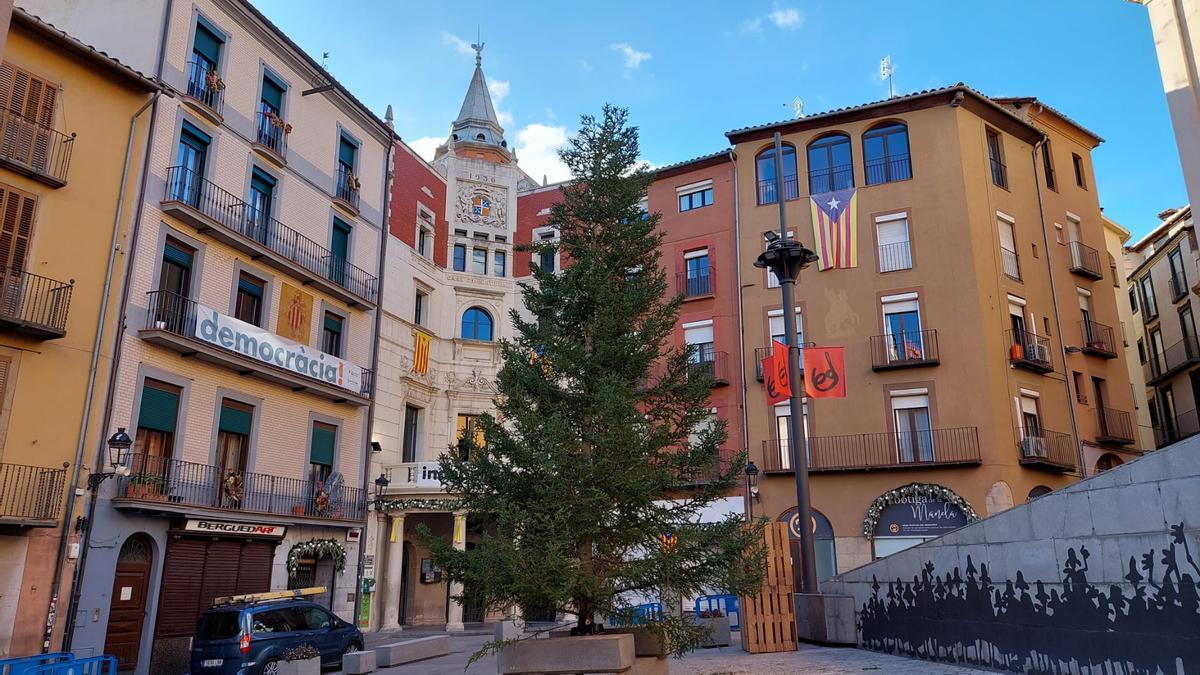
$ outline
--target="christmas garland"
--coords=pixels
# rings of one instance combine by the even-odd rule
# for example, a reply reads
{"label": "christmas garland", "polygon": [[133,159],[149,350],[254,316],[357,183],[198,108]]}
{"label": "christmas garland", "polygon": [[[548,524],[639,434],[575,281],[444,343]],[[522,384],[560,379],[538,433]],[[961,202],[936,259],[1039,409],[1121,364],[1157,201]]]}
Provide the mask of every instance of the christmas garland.
{"label": "christmas garland", "polygon": [[970,504],[955,492],[940,485],[919,483],[912,483],[886,492],[875,499],[869,507],[863,525],[863,533],[866,538],[872,539],[880,517],[883,511],[887,506],[898,503],[903,499],[920,496],[945,501],[959,508],[966,516],[968,523],[978,521],[979,517]]}
{"label": "christmas garland", "polygon": [[346,549],[334,539],[319,539],[313,538],[308,541],[295,543],[289,550],[286,563],[289,578],[295,578],[298,572],[300,558],[307,558],[318,559],[328,557],[333,559],[335,573],[339,573],[344,570],[346,561]]}
{"label": "christmas garland", "polygon": [[244,492],[244,480],[242,474],[233,469],[228,469],[223,482],[223,492],[225,497],[236,504],[241,502]]}
{"label": "christmas garland", "polygon": [[430,510],[437,511],[454,511],[462,508],[460,500],[450,499],[396,499],[381,501],[377,509],[379,512],[396,511]]}

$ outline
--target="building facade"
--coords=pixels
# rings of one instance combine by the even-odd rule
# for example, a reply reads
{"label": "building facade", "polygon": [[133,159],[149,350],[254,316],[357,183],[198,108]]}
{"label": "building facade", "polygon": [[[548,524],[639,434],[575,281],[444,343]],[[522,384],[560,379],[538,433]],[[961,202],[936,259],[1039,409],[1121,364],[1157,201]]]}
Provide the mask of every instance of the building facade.
{"label": "building facade", "polygon": [[[1125,247],[1132,235],[1127,229],[1105,216],[1102,220],[1105,230],[1105,248],[1117,271],[1113,285],[1120,322],[1126,365],[1134,401],[1136,430],[1139,442],[1138,447],[1147,449],[1156,447],[1153,426],[1151,422],[1144,376],[1143,364],[1138,352],[1138,338],[1144,338],[1141,324],[1135,318],[1130,300],[1132,287],[1128,279],[1131,256]],[[1142,348],[1144,353],[1144,339]]]}
{"label": "building facade", "polygon": [[[1109,270],[1095,250],[1105,243],[1089,154],[1100,139],[1031,99],[989,100],[962,84],[804,118],[729,132],[737,158],[745,371],[752,374],[772,339],[784,341],[778,282],[752,264],[765,245],[764,233],[778,230],[778,198],[784,198],[789,235],[813,248],[815,214],[855,204],[857,217],[847,234],[857,239],[857,267],[802,272],[795,319],[802,345],[844,347],[846,398],[807,400],[805,419],[819,577],[846,570],[1059,487],[1093,470],[1098,459],[1138,447],[1131,416],[1133,405],[1117,329],[1118,318]],[[758,485],[760,512],[796,527],[794,474],[788,452],[788,407],[767,405],[762,385],[750,385],[745,399],[751,457],[765,472]],[[777,188],[772,135],[782,133],[783,193]]]}

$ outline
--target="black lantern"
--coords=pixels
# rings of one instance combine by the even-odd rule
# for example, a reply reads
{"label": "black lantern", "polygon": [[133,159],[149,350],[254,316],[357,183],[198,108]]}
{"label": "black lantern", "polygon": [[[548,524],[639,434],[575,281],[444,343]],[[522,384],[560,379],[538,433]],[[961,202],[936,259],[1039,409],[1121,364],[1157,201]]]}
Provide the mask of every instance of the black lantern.
{"label": "black lantern", "polygon": [[748,462],[744,470],[746,477],[747,509],[748,521],[753,521],[753,500],[757,497],[755,489],[757,482],[759,471],[758,467],[751,461]]}
{"label": "black lantern", "polygon": [[380,476],[374,480],[376,509],[378,510],[383,498],[383,495],[390,482],[386,472],[381,472]]}
{"label": "black lantern", "polygon": [[107,440],[107,444],[109,451],[109,461],[114,471],[119,467],[125,465],[128,451],[133,446],[133,440],[126,432],[125,427],[119,427],[117,431]]}

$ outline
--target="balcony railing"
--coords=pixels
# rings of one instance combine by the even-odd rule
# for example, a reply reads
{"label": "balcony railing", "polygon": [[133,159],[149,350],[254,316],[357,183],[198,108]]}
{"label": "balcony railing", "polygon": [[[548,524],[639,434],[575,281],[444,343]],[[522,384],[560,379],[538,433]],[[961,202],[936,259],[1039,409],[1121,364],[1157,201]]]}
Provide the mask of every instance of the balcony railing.
{"label": "balcony railing", "polygon": [[1019,460],[1020,464],[1056,471],[1067,471],[1076,469],[1076,448],[1069,434],[1038,428],[1027,428],[1017,427],[1016,432],[1018,440]]}
{"label": "balcony railing", "polygon": [[1051,344],[1049,338],[1037,335],[1031,331],[1011,329],[1006,332],[1010,363],[1011,365],[1035,372],[1044,373],[1053,371]]}
{"label": "balcony railing", "polygon": [[1003,273],[1010,278],[1020,281],[1022,277],[1020,272],[1019,257],[1016,252],[1002,246],[1000,248]]}
{"label": "balcony railing", "polygon": [[73,289],[73,285],[31,273],[0,268],[0,328],[5,328],[41,339],[52,339],[64,337]]}
{"label": "balcony railing", "polygon": [[1006,165],[1000,160],[996,158],[989,158],[992,180],[995,185],[1006,189],[1008,188],[1007,173]]}
{"label": "balcony railing", "polygon": [[879,245],[877,251],[880,272],[889,272],[913,268],[909,241],[903,241],[894,243]]}
{"label": "balcony railing", "polygon": [[1200,413],[1194,409],[1164,421],[1154,428],[1155,444],[1158,449],[1200,433]]}
{"label": "balcony railing", "polygon": [[939,355],[936,328],[918,331],[907,331],[870,337],[873,370],[877,370],[935,365],[939,363]]}
{"label": "balcony railing", "polygon": [[1071,258],[1071,264],[1069,271],[1074,274],[1095,280],[1103,279],[1103,271],[1100,265],[1100,258],[1097,250],[1078,241],[1069,242]]}
{"label": "balcony railing", "polygon": [[182,166],[168,168],[164,202],[175,202],[186,205],[228,231],[238,235],[239,241],[250,243],[256,248],[264,248],[321,278],[327,280],[372,303],[376,301],[377,279],[362,269],[337,256],[330,250],[244,202],[235,195],[218,187],[198,174]]}
{"label": "balcony railing", "polygon": [[8,109],[2,109],[0,113],[0,165],[56,188],[66,185],[69,166],[76,134],[68,135],[40,124]]}
{"label": "balcony railing", "polygon": [[695,466],[678,477],[679,482],[677,487],[682,488],[695,487],[703,485],[719,480],[723,474],[729,471],[731,460],[725,457],[712,457],[704,466]]}
{"label": "balcony railing", "polygon": [[0,467],[0,522],[45,526],[53,525],[59,516],[66,478],[66,469],[3,463]]}
{"label": "balcony railing", "polygon": [[[764,376],[762,365],[762,361],[772,353],[772,347],[759,347],[754,350],[755,358],[756,379],[763,382]],[[814,342],[806,342],[801,344],[801,350],[805,347],[815,346]],[[800,376],[803,377],[803,360],[801,357],[800,364]],[[779,341],[784,342],[783,337]]]}
{"label": "balcony railing", "polygon": [[1172,302],[1177,302],[1187,295],[1188,291],[1187,281],[1184,277],[1172,274],[1168,280],[1169,288],[1172,298]]}
{"label": "balcony railing", "polygon": [[1108,408],[1096,408],[1098,431],[1096,440],[1101,443],[1122,445],[1134,443],[1136,439],[1130,414],[1124,411]]}
{"label": "balcony railing", "polygon": [[715,294],[715,269],[710,266],[701,271],[685,271],[676,273],[677,291],[686,298],[704,297]]}
{"label": "balcony railing", "polygon": [[865,162],[866,184],[871,185],[912,179],[911,163],[909,154],[899,154],[871,160]]}
{"label": "balcony railing", "polygon": [[[976,426],[915,431],[874,433],[830,436],[813,436],[808,439],[808,462],[810,471],[816,472],[903,468],[944,465],[981,464],[980,445]],[[764,470],[768,472],[785,472],[793,470],[786,439],[775,438],[763,441]]]}
{"label": "balcony railing", "polygon": [[[771,179],[761,180],[757,181],[757,197],[759,205],[777,203],[778,200],[776,179]],[[785,201],[791,201],[799,198],[798,185],[798,180],[797,175],[784,175],[783,186]]]}
{"label": "balcony railing", "polygon": [[339,163],[337,170],[335,192],[335,197],[351,208],[353,211],[357,212],[359,208],[359,203],[360,185],[358,179],[349,168]]}
{"label": "balcony railing", "polygon": [[205,59],[191,59],[188,64],[188,72],[187,95],[202,104],[218,116],[222,114],[224,84],[217,73]]}
{"label": "balcony railing", "polygon": [[1184,368],[1196,363],[1200,363],[1200,343],[1194,335],[1183,339],[1166,348],[1161,352],[1152,352],[1148,354],[1147,363],[1143,365],[1146,384],[1153,386],[1173,375]]}
{"label": "balcony railing", "polygon": [[699,376],[706,376],[711,377],[713,384],[717,386],[728,384],[728,353],[723,351],[715,351],[712,343],[694,345],[695,351],[690,367],[692,372]]}
{"label": "balcony railing", "polygon": [[118,476],[116,500],[152,504],[192,506],[236,512],[281,515],[338,520],[360,520],[365,517],[366,505],[363,489],[344,485],[333,485],[248,471],[226,471],[221,467],[138,453],[131,456],[128,475]]}
{"label": "balcony railing", "polygon": [[1110,326],[1087,319],[1079,321],[1080,330],[1083,343],[1082,352],[1108,359],[1116,358],[1117,354],[1113,336],[1113,330]]}
{"label": "balcony railing", "polygon": [[837,190],[847,189],[854,186],[852,165],[840,165],[822,169],[810,169],[808,174],[810,194],[814,195]]}
{"label": "balcony railing", "polygon": [[281,162],[286,160],[287,148],[288,124],[275,114],[260,110],[256,117],[256,144],[273,153]]}

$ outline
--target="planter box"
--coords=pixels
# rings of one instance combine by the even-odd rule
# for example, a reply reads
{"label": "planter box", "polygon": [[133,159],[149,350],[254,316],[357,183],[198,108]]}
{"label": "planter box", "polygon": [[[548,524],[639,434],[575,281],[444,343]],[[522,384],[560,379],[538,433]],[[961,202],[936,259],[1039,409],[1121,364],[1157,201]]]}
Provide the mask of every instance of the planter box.
{"label": "planter box", "polygon": [[709,630],[709,635],[702,644],[701,646],[705,648],[727,646],[731,645],[731,629],[730,618],[726,616],[711,618],[698,618],[694,619],[697,624]]}
{"label": "planter box", "polygon": [[320,660],[319,656],[313,658],[297,661],[282,661],[278,663],[278,675],[320,675],[321,671]]}
{"label": "planter box", "polygon": [[301,505],[297,505],[292,507],[292,514],[295,515],[301,516],[305,515],[305,507]]}
{"label": "planter box", "polygon": [[602,634],[590,636],[524,640],[501,650],[498,659],[498,672],[502,675],[547,675],[567,673],[626,673],[632,670],[635,664],[635,641],[631,634]]}

